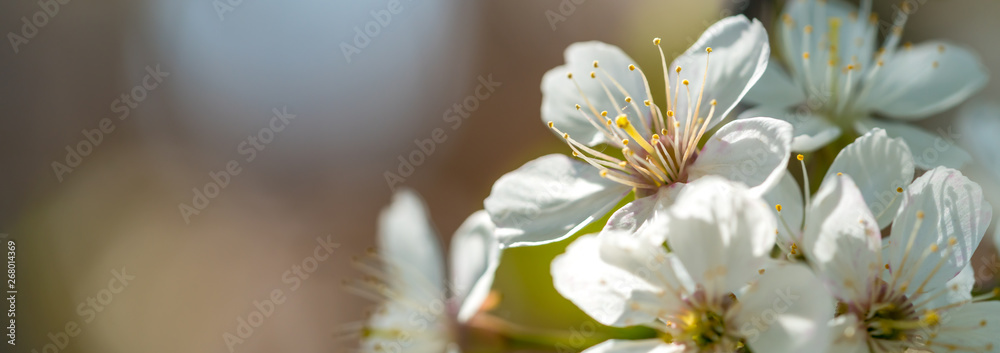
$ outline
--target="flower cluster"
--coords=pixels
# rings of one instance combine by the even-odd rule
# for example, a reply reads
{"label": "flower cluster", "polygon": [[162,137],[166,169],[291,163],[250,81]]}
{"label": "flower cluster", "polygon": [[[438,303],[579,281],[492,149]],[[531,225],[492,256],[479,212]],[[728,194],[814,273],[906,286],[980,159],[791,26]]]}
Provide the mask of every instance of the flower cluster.
{"label": "flower cluster", "polygon": [[[658,38],[652,40],[660,55],[664,94],[655,98],[649,85],[652,78],[618,47],[598,42],[575,43],[565,50],[565,62],[542,77],[542,120],[572,153],[544,155],[497,179],[483,206],[454,235],[451,250],[451,285],[445,288],[443,259],[423,205],[412,191],[400,191],[382,216],[378,251],[355,262],[369,276],[347,286],[383,304],[360,328],[363,352],[445,352],[465,349],[469,331],[512,327],[478,315],[489,307],[492,279],[504,248],[542,245],[576,237],[549,266],[556,290],[599,323],[617,327],[644,326],[657,332],[646,339],[608,339],[585,350],[590,353],[630,352],[1000,352],[1000,303],[995,290],[973,296],[976,279],[970,261],[991,222],[992,210],[980,186],[956,169],[973,158],[951,141],[935,162],[921,152],[938,142],[928,133],[904,123],[951,109],[984,85],[988,77],[974,53],[946,42],[899,46],[905,15],[895,19],[884,43],[876,50],[876,23],[867,0],[859,10],[839,0],[790,0],[775,30],[783,51],[772,56],[768,33],[760,22],[736,15],[712,25],[691,48],[669,63]],[[802,154],[822,148],[837,157],[808,164]],[[726,117],[745,100],[754,105],[727,122]],[[578,235],[589,224],[606,219],[597,233]]]}

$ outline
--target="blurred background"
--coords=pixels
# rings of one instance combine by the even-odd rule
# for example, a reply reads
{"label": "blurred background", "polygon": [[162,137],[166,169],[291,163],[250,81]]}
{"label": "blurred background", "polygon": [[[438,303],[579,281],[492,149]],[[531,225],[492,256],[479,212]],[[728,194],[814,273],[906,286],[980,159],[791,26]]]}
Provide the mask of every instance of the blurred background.
{"label": "blurred background", "polygon": [[[419,149],[413,140],[426,140],[440,127],[447,137],[399,184],[423,194],[444,245],[464,218],[480,208],[495,178],[538,156],[568,150],[540,123],[540,83],[543,72],[563,63],[562,52],[571,42],[598,40],[621,46],[642,66],[657,67],[660,59],[649,39],[661,36],[669,57],[683,51],[714,21],[739,12],[771,24],[783,2],[734,0],[707,1],[489,0],[401,0],[396,12],[365,41],[356,30],[376,21],[370,13],[387,9],[388,1],[136,0],[11,0],[0,3],[0,27],[7,39],[0,51],[0,137],[0,235],[17,242],[18,352],[54,352],[45,345],[62,343],[57,352],[230,352],[223,337],[278,288],[287,298],[233,352],[341,352],[354,344],[337,339],[344,324],[361,320],[372,303],[340,288],[341,280],[360,276],[348,260],[373,246],[377,214],[392,196],[385,172],[399,173],[399,159]],[[509,321],[543,329],[578,328],[589,319],[552,290],[547,264],[565,244],[507,251],[494,287],[501,301],[491,314]],[[903,40],[947,39],[975,48],[992,72],[1000,72],[996,0],[920,0],[920,11],[911,17]],[[282,276],[314,251],[319,237],[340,246],[291,292]],[[458,127],[445,118],[454,105],[477,101]],[[1000,82],[993,80],[976,99],[1000,99]],[[499,83],[487,98],[472,98],[483,80]],[[876,0],[876,11],[888,19],[895,4]],[[951,112],[924,122],[929,126],[949,126]],[[973,167],[970,171],[985,179],[996,178]],[[46,20],[25,24],[44,10]],[[126,276],[127,286],[109,283]]]}

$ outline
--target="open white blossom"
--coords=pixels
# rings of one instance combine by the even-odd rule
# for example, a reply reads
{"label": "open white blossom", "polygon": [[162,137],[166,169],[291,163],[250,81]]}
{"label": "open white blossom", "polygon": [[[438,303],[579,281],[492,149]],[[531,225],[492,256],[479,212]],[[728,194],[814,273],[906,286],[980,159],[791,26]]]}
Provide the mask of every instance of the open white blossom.
{"label": "open white blossom", "polygon": [[[350,291],[379,302],[378,308],[360,328],[361,352],[383,353],[390,352],[434,353],[458,351],[458,327],[468,321],[479,309],[488,296],[500,256],[500,248],[493,234],[494,226],[484,211],[475,212],[459,228],[452,239],[451,252],[451,279],[449,287],[445,286],[444,261],[434,228],[430,222],[423,202],[417,194],[407,189],[402,189],[394,195],[392,204],[383,211],[379,219],[378,250],[366,259],[355,259],[354,264],[369,276],[364,280],[344,283]],[[451,289],[453,297],[448,299],[447,289]]]}
{"label": "open white blossom", "polygon": [[[661,338],[634,341],[610,340],[588,349],[587,353],[624,352],[743,352],[747,351],[775,353],[824,352],[830,341],[827,322],[833,318],[835,303],[818,278],[804,265],[772,261],[769,255],[774,245],[776,224],[765,203],[741,184],[710,176],[695,181],[680,191],[676,201],[656,223],[638,234],[611,231],[579,238],[554,260],[551,269],[556,289],[600,323],[615,326],[646,325],[662,332]],[[663,246],[665,239],[671,253]]]}
{"label": "open white blossom", "polygon": [[[875,127],[883,128],[889,136],[903,138],[912,150],[918,167],[926,169],[941,165],[957,168],[970,161],[969,153],[955,145],[948,134],[935,134],[906,123],[928,117],[954,107],[982,88],[988,82],[988,72],[975,54],[964,47],[944,41],[931,41],[917,45],[899,44],[903,28],[909,13],[914,10],[906,1],[891,23],[881,22],[871,13],[871,0],[862,0],[861,10],[841,0],[788,0],[780,23],[776,27],[782,50],[775,58],[780,60],[772,60],[761,80],[747,96],[746,101],[758,105],[740,117],[770,116],[786,120],[794,126],[795,136],[792,146],[793,151],[804,152],[814,151],[836,139],[846,130],[862,134]],[[877,36],[880,29],[886,30],[886,39],[876,51]]]}
{"label": "open white blossom", "polygon": [[1000,345],[1000,302],[980,302],[970,296],[974,280],[969,262],[991,220],[992,208],[984,199],[980,187],[955,170],[939,166],[917,178],[902,194],[900,206],[892,222],[891,234],[883,243],[876,218],[868,208],[862,193],[847,174],[838,175],[824,183],[807,207],[805,223],[799,245],[805,259],[811,264],[840,303],[837,318],[831,322],[834,338],[833,352],[902,352],[908,349],[936,352],[994,352]]}
{"label": "open white blossom", "polygon": [[[747,184],[761,194],[777,183],[787,162],[791,140],[791,126],[783,121],[767,118],[746,119],[725,124],[713,134],[709,131],[724,119],[762,74],[767,65],[769,49],[766,33],[761,23],[735,15],[710,26],[695,44],[668,67],[661,48],[660,53],[666,92],[663,106],[652,101],[646,76],[620,48],[598,42],[577,43],[568,47],[565,54],[566,64],[550,70],[543,78],[542,116],[552,130],[567,142],[577,160],[561,154],[543,156],[499,178],[484,204],[497,226],[497,236],[505,246],[536,245],[564,239],[605,214],[633,189],[638,199],[611,217],[610,228],[634,230],[656,215],[659,209],[670,203],[680,186],[707,175],[719,175]],[[604,145],[621,150],[621,159],[598,150],[595,145]],[[659,38],[652,42],[659,48]]]}

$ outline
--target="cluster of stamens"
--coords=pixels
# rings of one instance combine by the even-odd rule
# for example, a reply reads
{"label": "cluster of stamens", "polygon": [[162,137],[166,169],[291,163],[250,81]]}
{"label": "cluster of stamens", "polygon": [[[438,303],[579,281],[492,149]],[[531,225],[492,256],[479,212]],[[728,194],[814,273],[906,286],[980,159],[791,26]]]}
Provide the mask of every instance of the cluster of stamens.
{"label": "cluster of stamens", "polygon": [[[448,342],[452,341],[448,309],[444,300],[444,292],[412,268],[400,265],[379,255],[374,249],[369,249],[365,257],[354,256],[351,260],[352,265],[364,274],[362,278],[355,280],[343,280],[342,285],[345,290],[359,296],[380,303],[376,310],[367,313],[364,321],[347,324],[339,328],[340,335],[337,340],[358,340],[361,345],[360,352],[386,353],[396,352],[403,348],[416,352],[440,352]],[[420,297],[436,298],[428,303],[400,291],[400,287],[415,284],[420,288],[409,288],[416,291]],[[406,312],[406,316],[395,320],[378,318],[401,314],[388,309],[390,306]],[[420,327],[407,321],[417,317],[427,326]],[[419,281],[405,284],[397,282],[403,277]],[[401,347],[401,342],[410,342],[406,347]]]}
{"label": "cluster of stamens", "polygon": [[[672,96],[670,90],[670,79],[664,54],[659,45],[661,39],[657,38],[653,42],[658,47],[664,72],[667,108],[666,113],[662,112],[659,106],[649,99],[642,102],[652,118],[652,126],[655,132],[648,136],[635,127],[635,116],[645,132],[649,126],[643,110],[624,87],[594,60],[593,66],[596,71],[590,72],[590,79],[595,80],[602,86],[605,93],[612,102],[617,101],[609,87],[613,87],[626,97],[620,108],[616,103],[616,116],[612,119],[607,111],[599,111],[592,105],[571,72],[566,76],[573,81],[581,95],[586,109],[577,104],[576,110],[612,143],[621,149],[622,157],[618,158],[593,149],[573,139],[570,135],[559,130],[552,121],[548,123],[549,127],[565,138],[574,155],[598,169],[601,176],[639,190],[654,190],[662,186],[686,181],[687,175],[685,168],[697,158],[698,143],[710,125],[715,111],[716,101],[711,99],[707,117],[699,118],[705,89],[704,80],[698,92],[697,101],[693,100],[688,80],[680,80],[681,67],[675,67],[678,77]],[[675,112],[676,100],[680,93],[681,85],[685,88],[688,108],[686,112]],[[629,71],[637,71],[644,83],[647,97],[651,97],[648,81],[642,71],[634,65],[628,65]],[[688,119],[678,120],[675,114],[684,114]],[[711,53],[712,48],[706,48],[706,53]]]}
{"label": "cluster of stamens", "polygon": [[[883,266],[873,270],[872,283],[868,288],[866,303],[842,303],[845,310],[857,316],[864,332],[858,332],[856,328],[849,328],[845,335],[865,334],[868,345],[872,352],[901,352],[908,348],[923,349],[936,347],[949,351],[984,352],[992,351],[992,345],[978,346],[966,346],[934,341],[942,329],[938,326],[947,321],[948,310],[967,304],[996,297],[997,291],[968,300],[935,307],[935,300],[960,289],[957,285],[946,287],[928,286],[935,275],[957,250],[957,240],[954,236],[948,239],[946,248],[942,249],[936,244],[932,244],[922,251],[915,262],[907,262],[913,258],[915,239],[924,219],[924,213],[918,210],[916,222],[906,245],[899,267],[894,269],[882,261],[879,251],[879,261]],[[917,279],[918,269],[931,255],[944,251],[933,269],[922,279]],[[976,330],[984,327],[988,324],[985,319],[973,327],[949,327],[948,330]],[[862,289],[850,283],[843,283],[846,288],[857,290]],[[883,281],[884,270],[891,270],[891,277]],[[910,294],[909,289],[915,285],[917,289]]]}
{"label": "cluster of stamens", "polygon": [[735,330],[731,325],[727,325],[727,321],[732,322],[729,316],[734,312],[732,309],[739,305],[734,296],[730,295],[714,300],[707,300],[704,290],[699,290],[685,300],[686,307],[681,314],[670,315],[659,318],[666,324],[662,331],[670,335],[671,342],[689,347],[697,347],[700,352],[738,352],[743,345],[742,338],[734,334]]}
{"label": "cluster of stamens", "polygon": [[[861,13],[850,13],[848,27],[858,37],[841,39],[840,30],[844,24],[839,16],[827,18],[827,33],[821,33],[817,36],[822,53],[810,53],[808,48],[812,47],[814,26],[809,24],[802,27],[801,46],[804,50],[798,58],[802,61],[796,65],[790,65],[794,77],[810,96],[821,100],[823,113],[830,117],[853,116],[861,112],[852,111],[851,101],[869,94],[874,77],[884,64],[884,60],[893,54],[900,42],[903,29],[911,12],[909,2],[903,2],[891,25],[891,30],[872,60],[871,67],[866,69],[855,54],[846,60],[840,50],[842,43],[860,48],[870,44],[866,38],[875,38],[875,32],[879,26],[878,15],[871,12],[871,0],[862,0]],[[813,68],[816,64],[811,62],[817,58],[826,59],[826,74],[820,73],[813,74]],[[783,18],[784,25],[789,31],[796,25],[795,20],[788,13]],[[852,92],[856,87],[854,75],[865,75],[861,79],[863,85],[858,92]],[[784,36],[784,48],[794,48],[791,36]],[[826,1],[818,1],[818,12],[823,13]],[[936,69],[940,65],[938,61],[932,61],[930,69]],[[903,48],[910,49],[910,43],[904,43]],[[864,23],[860,18],[868,18],[868,24]],[[944,52],[944,46],[939,46],[939,52]],[[805,72],[793,72],[800,67]]]}

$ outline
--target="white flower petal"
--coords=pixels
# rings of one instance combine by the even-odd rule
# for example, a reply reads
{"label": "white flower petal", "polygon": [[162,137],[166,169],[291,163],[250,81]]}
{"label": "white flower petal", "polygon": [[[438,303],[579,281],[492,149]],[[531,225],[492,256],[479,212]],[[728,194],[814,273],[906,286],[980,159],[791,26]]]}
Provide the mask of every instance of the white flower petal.
{"label": "white flower petal", "polygon": [[833,299],[809,268],[798,264],[784,264],[769,267],[756,283],[739,299],[739,311],[734,318],[736,326],[745,337],[746,343],[754,352],[784,353],[815,352],[830,344],[830,332],[826,323],[833,318],[835,303]]}
{"label": "white flower petal", "polygon": [[[698,117],[706,116],[710,107],[709,102],[715,98],[717,105],[715,115],[709,123],[710,128],[725,118],[763,74],[766,69],[770,52],[767,34],[762,24],[755,19],[751,22],[743,14],[723,19],[709,27],[693,45],[669,66],[671,86],[685,79],[690,82],[691,104],[688,104],[687,95],[683,86],[673,108],[679,121],[683,127],[689,115],[688,111],[694,112],[697,107],[698,96],[704,82],[704,94]],[[679,76],[674,69],[679,66],[683,69]],[[711,55],[706,52],[708,47],[712,48]],[[707,82],[704,78],[706,74],[707,61]],[[710,60],[706,61],[706,56],[710,56]]]}
{"label": "white flower petal", "polygon": [[762,106],[749,109],[740,114],[739,119],[758,117],[768,117],[778,119],[790,123],[793,127],[793,138],[791,144],[791,151],[806,153],[815,151],[835,140],[842,134],[841,129],[821,116],[798,110],[792,111],[787,108],[779,108],[775,106]]}
{"label": "white flower petal", "polygon": [[602,217],[632,189],[601,177],[594,167],[561,154],[550,154],[531,161],[516,170],[506,174],[496,181],[489,196],[484,201],[485,208],[497,226],[496,235],[502,245],[509,247],[539,245],[565,239],[593,221]]}
{"label": "white flower petal", "polygon": [[945,351],[953,351],[946,348],[950,346],[961,347],[969,347],[964,351],[983,352],[996,352],[1000,351],[1000,329],[1000,302],[994,301],[982,302],[967,304],[941,314],[941,324],[937,328],[937,336],[932,339],[935,346],[945,347]]}
{"label": "white flower petal", "polygon": [[680,260],[694,282],[704,285],[706,289],[716,292],[706,294],[720,296],[736,291],[758,274],[758,270],[764,266],[775,243],[775,219],[764,202],[741,184],[731,182],[718,177],[706,177],[689,184],[683,188],[666,218],[670,221],[658,223],[650,227],[650,232],[656,231],[663,232],[672,251]]}
{"label": "white flower petal", "polygon": [[[623,111],[632,119],[638,118],[631,104],[625,102],[626,95],[621,93],[611,78],[618,82],[638,105],[647,124],[651,123],[650,110],[641,103],[649,99],[639,71],[628,71],[628,65],[636,63],[618,47],[600,42],[592,41],[571,44],[564,53],[566,63],[547,72],[543,77],[541,88],[543,95],[541,114],[544,122],[554,122],[556,127],[582,143],[593,146],[602,143],[618,143],[610,140],[581,115],[581,111],[588,114],[591,119],[603,119],[598,115],[602,111],[607,111],[611,117],[617,116],[620,107],[629,106]],[[649,131],[637,120],[632,121],[640,132]],[[599,62],[599,68],[594,68],[593,64],[595,60]],[[575,107],[578,103],[582,107],[580,112]],[[566,78],[569,73],[573,73],[573,79]],[[599,78],[591,78],[591,71]],[[602,125],[603,120],[594,120]],[[609,98],[609,91],[615,100]],[[600,85],[602,80],[605,86]]]}
{"label": "white flower petal", "polygon": [[[906,190],[902,205],[891,230],[888,253],[890,270],[900,285],[908,283],[908,296],[917,291],[929,292],[942,287],[968,265],[972,255],[978,246],[991,221],[992,207],[985,199],[979,185],[969,180],[959,171],[942,167],[938,167],[917,178]],[[954,239],[954,245],[949,246],[950,239]],[[925,260],[922,255],[930,251]],[[918,215],[923,214],[922,221]]]}
{"label": "white flower petal", "polygon": [[941,41],[930,41],[908,49],[896,51],[883,65],[873,79],[870,94],[866,96],[859,106],[872,109],[889,117],[907,120],[921,119],[956,106],[981,89],[989,79],[989,73],[975,53],[961,46]]}
{"label": "white flower petal", "polygon": [[958,115],[957,124],[961,140],[978,162],[977,166],[985,168],[992,173],[992,177],[1000,180],[1000,139],[996,138],[1000,135],[1000,104],[993,102],[978,102],[963,106]]}
{"label": "white flower petal", "polygon": [[[556,257],[552,263],[551,268],[555,289],[589,315],[602,324],[616,326],[630,326],[655,321],[657,311],[670,304],[655,294],[662,289],[653,283],[660,280],[635,274],[646,267],[624,268],[604,261],[605,256],[621,261],[633,255],[632,250],[635,246],[618,246],[623,244],[605,236],[583,235],[568,246],[565,253]],[[664,250],[649,246],[638,247],[645,250],[636,252],[636,261],[646,260],[651,254],[654,258],[658,255],[666,259],[671,259]],[[656,266],[654,270],[668,272],[676,261],[672,259],[662,263],[655,261],[651,263]],[[632,242],[641,242],[633,237]]]}
{"label": "white flower petal", "polygon": [[418,195],[410,189],[402,188],[394,194],[391,204],[383,209],[379,217],[378,242],[378,251],[380,256],[392,265],[387,269],[392,277],[389,284],[395,290],[402,291],[404,296],[422,303],[443,298],[444,274],[443,258],[437,234],[429,220],[425,205]]}
{"label": "white flower petal", "polygon": [[906,188],[914,178],[914,164],[910,150],[904,141],[898,138],[889,138],[884,130],[876,128],[863,135],[840,151],[824,177],[824,182],[835,177],[840,173],[850,176],[860,190],[869,209],[876,218],[879,228],[886,228],[895,216],[902,200],[901,194],[896,188]]}
{"label": "white flower petal", "polygon": [[[976,283],[975,272],[971,266],[965,266],[958,275],[948,281],[944,287],[939,289],[946,291],[946,293],[930,301],[927,307],[932,308],[937,308],[946,306],[951,304],[969,301],[972,297],[971,293]],[[936,295],[939,293],[934,293],[931,295]]]}
{"label": "white flower petal", "polygon": [[937,135],[908,124],[883,120],[865,119],[856,122],[856,130],[860,133],[865,133],[874,128],[883,128],[889,137],[900,138],[905,141],[912,153],[915,165],[922,169],[930,169],[937,166],[943,166],[951,168],[959,168],[972,160],[968,152],[956,145],[951,130],[940,129]]}
{"label": "white flower petal", "polygon": [[494,235],[495,227],[489,215],[483,209],[472,214],[456,231],[452,239],[450,254],[450,265],[453,290],[456,297],[461,303],[457,318],[460,323],[465,322],[477,312],[486,298],[491,288],[496,270],[500,260],[500,246]]}
{"label": "white flower petal", "polygon": [[744,97],[744,102],[758,105],[771,106],[781,108],[789,107],[804,102],[806,98],[801,87],[797,86],[786,71],[777,60],[770,60],[764,73],[758,81]]}
{"label": "white flower petal", "polygon": [[[790,173],[786,171],[777,185],[770,191],[763,196],[775,215],[777,220],[778,234],[779,241],[783,242],[785,248],[793,242],[800,242],[803,220],[805,212],[803,204],[803,194],[796,180]],[[782,209],[780,215],[773,206],[782,205]]]}
{"label": "white flower petal", "polygon": [[760,195],[769,190],[779,181],[787,166],[790,150],[792,126],[780,120],[767,118],[751,118],[729,122],[718,130],[705,144],[694,163],[688,169],[689,181],[708,175],[719,175],[731,180],[741,182],[749,186],[752,190]]}
{"label": "white flower petal", "polygon": [[670,344],[658,339],[648,339],[644,340],[609,340],[587,349],[582,353],[681,353],[685,351],[683,347],[678,345]]}
{"label": "white flower petal", "polygon": [[881,243],[881,235],[874,218],[868,209],[860,192],[848,175],[839,176],[835,175],[822,184],[809,205],[804,226],[803,247],[807,257],[838,299],[850,302],[867,299],[868,288],[881,265],[878,260]]}
{"label": "white flower petal", "polygon": [[[655,223],[654,219],[665,215],[667,208],[672,205],[678,193],[687,184],[681,183],[675,183],[668,186],[659,188],[656,194],[637,199],[627,204],[613,213],[602,232],[640,233],[644,233],[644,229],[650,224]],[[661,243],[665,239],[660,239]]]}

